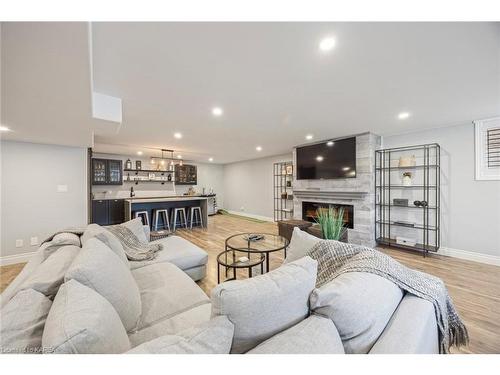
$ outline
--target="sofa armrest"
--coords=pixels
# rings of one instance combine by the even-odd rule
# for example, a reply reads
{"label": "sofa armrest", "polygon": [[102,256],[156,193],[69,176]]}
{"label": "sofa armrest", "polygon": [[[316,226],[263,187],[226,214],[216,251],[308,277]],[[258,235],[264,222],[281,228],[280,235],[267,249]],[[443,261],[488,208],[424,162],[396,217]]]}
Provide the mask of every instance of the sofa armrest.
{"label": "sofa armrest", "polygon": [[388,323],[385,329],[369,352],[371,354],[439,354],[438,329],[433,303],[411,294],[407,293],[404,297]]}
{"label": "sofa armrest", "polygon": [[143,227],[146,237],[149,243],[150,239],[150,227],[147,225],[143,225]]}

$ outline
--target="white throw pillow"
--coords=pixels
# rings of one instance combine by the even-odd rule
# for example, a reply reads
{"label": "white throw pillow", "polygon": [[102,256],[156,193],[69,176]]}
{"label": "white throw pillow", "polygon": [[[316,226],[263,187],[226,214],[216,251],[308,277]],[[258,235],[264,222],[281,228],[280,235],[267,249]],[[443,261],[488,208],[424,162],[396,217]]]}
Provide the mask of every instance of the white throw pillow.
{"label": "white throw pillow", "polygon": [[64,276],[72,263],[77,256],[81,249],[79,247],[72,245],[67,245],[60,248],[52,254],[36,268],[35,272],[25,281],[21,287],[21,289],[33,289],[49,297],[55,296],[60,286],[64,281]]}
{"label": "white throw pillow", "polygon": [[212,317],[226,315],[234,325],[234,336],[231,353],[243,353],[251,349],[272,336],[298,323],[307,317],[309,313],[309,308],[308,304],[309,296],[315,285],[317,269],[317,262],[309,257],[304,257],[296,261],[280,267],[268,273],[250,279],[229,281],[216,286],[212,291],[211,297],[212,303]]}
{"label": "white throw pillow", "polygon": [[289,245],[287,249],[287,256],[285,260],[284,259],[284,264],[292,262],[296,260],[305,256],[307,252],[313,248],[321,239],[301,230],[296,226],[293,231],[291,240]]}
{"label": "white throw pillow", "polygon": [[310,307],[314,313],[331,319],[337,328],[343,343],[346,353],[352,353],[361,354],[368,353],[383,331],[403,297],[403,292],[396,284],[380,276],[364,272],[350,272],[342,274],[323,286],[313,291],[310,298]]}
{"label": "white throw pillow", "polygon": [[175,335],[166,335],[147,342],[140,345],[127,352],[129,354],[229,354],[233,337],[234,325],[224,316],[220,316],[187,330],[180,332]]}
{"label": "white throw pillow", "polygon": [[142,219],[140,218],[135,218],[135,219],[128,221],[124,223],[120,224],[121,225],[127,228],[138,238],[140,242],[144,243],[148,243],[149,241],[146,236],[146,235],[143,224],[142,223]]}
{"label": "white throw pillow", "polygon": [[122,353],[130,349],[130,343],[120,318],[109,302],[93,290],[74,280],[70,280],[61,286],[48,315],[43,334],[42,342],[45,349],[55,353],[77,353],[81,354],[96,353],[108,354],[117,353]]}
{"label": "white throw pillow", "polygon": [[96,238],[92,238],[86,241],[80,253],[74,261],[65,276],[65,282],[73,278],[82,284],[91,288],[108,300],[115,309],[120,317],[127,331],[133,330],[136,326],[142,311],[140,293],[137,285],[128,267],[120,260],[116,254]]}
{"label": "white throw pillow", "polygon": [[30,354],[42,352],[42,336],[47,316],[52,305],[52,301],[41,293],[31,289],[27,289],[19,292],[1,309],[0,330],[0,353],[9,354],[18,354],[23,353]]}

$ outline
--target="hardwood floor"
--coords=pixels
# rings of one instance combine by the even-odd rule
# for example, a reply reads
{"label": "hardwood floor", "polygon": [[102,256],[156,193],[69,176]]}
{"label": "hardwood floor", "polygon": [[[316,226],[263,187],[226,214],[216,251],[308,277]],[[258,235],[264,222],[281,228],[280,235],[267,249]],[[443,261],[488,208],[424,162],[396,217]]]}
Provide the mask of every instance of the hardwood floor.
{"label": "hardwood floor", "polygon": [[[456,306],[468,329],[470,337],[469,347],[460,349],[460,353],[500,353],[500,267],[435,255],[424,258],[417,253],[385,248],[379,248],[402,263],[412,268],[432,274],[443,279]],[[177,234],[187,239],[207,251],[209,256],[207,273],[207,277],[198,283],[208,295],[217,283],[217,265],[216,258],[219,253],[224,250],[224,242],[227,237],[238,232],[258,232],[277,233],[277,225],[271,222],[259,223],[237,218],[220,215],[210,217],[207,229],[178,230]],[[3,290],[20,271],[24,264],[0,267],[0,289]],[[271,269],[277,268],[283,261],[283,252],[271,253]],[[238,278],[247,278],[247,272],[242,270],[237,273]]]}

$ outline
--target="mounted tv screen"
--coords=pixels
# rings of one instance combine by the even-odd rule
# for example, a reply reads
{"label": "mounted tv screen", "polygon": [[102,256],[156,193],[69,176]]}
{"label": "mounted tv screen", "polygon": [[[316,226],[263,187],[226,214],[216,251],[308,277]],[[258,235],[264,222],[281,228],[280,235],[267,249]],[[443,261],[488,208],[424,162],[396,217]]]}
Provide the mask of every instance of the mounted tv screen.
{"label": "mounted tv screen", "polygon": [[331,141],[297,148],[296,152],[297,166],[297,179],[302,180],[350,178],[356,178],[356,137]]}

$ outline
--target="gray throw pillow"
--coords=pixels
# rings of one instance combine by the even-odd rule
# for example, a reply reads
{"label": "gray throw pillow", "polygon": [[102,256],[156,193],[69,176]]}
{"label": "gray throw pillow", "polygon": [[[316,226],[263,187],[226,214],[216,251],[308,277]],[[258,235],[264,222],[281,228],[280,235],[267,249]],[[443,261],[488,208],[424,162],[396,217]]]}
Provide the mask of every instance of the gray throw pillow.
{"label": "gray throw pillow", "polygon": [[86,241],[80,253],[74,261],[65,276],[65,281],[73,279],[94,290],[109,301],[120,317],[127,331],[133,330],[136,326],[142,311],[140,293],[137,285],[128,267],[120,260],[116,254],[96,238],[92,238]]}
{"label": "gray throw pillow", "polygon": [[368,353],[383,331],[400,302],[403,296],[402,290],[394,283],[384,278],[374,274],[362,272],[351,272],[342,274],[330,282],[313,291],[310,300],[311,309],[314,313],[331,319],[339,331],[346,353],[354,353],[359,354]]}
{"label": "gray throw pillow", "polygon": [[232,323],[224,316],[220,316],[187,330],[180,332],[175,335],[166,335],[147,342],[140,345],[127,352],[129,354],[229,354],[233,337],[234,327]]}
{"label": "gray throw pillow", "polygon": [[234,335],[231,353],[243,353],[251,349],[272,336],[298,323],[308,316],[309,312],[308,299],[316,283],[317,262],[309,257],[305,257],[282,266],[266,274],[248,279],[225,282],[215,287],[212,291],[212,317],[226,315],[234,325]]}
{"label": "gray throw pillow", "polygon": [[42,352],[42,336],[47,316],[53,302],[43,294],[32,289],[27,289],[18,292],[1,310],[0,329],[0,353],[9,354],[28,353],[30,354]]}
{"label": "gray throw pillow", "polygon": [[55,353],[76,353],[80,354],[97,353],[107,354],[122,353],[130,349],[130,342],[119,317],[109,302],[93,290],[74,280],[71,280],[62,285],[54,301],[46,322],[42,340],[43,347],[48,351]]}
{"label": "gray throw pillow", "polygon": [[305,256],[307,252],[313,248],[321,239],[301,230],[296,226],[293,231],[290,243],[287,249],[287,256],[284,261],[285,264],[292,262],[296,260]]}
{"label": "gray throw pillow", "polygon": [[104,227],[97,224],[89,224],[86,229],[82,237],[82,243],[85,244],[89,239],[93,238],[97,238],[113,251],[124,263],[128,267],[130,268],[129,262],[122,245],[119,239]]}
{"label": "gray throw pillow", "polygon": [[120,224],[121,225],[129,229],[139,240],[141,242],[145,244],[149,242],[148,238],[147,238],[141,218],[135,218],[135,219],[128,221],[124,223]]}
{"label": "gray throw pillow", "polygon": [[21,287],[21,289],[33,289],[49,297],[55,296],[60,286],[64,280],[64,276],[71,264],[77,256],[81,249],[79,247],[72,245],[67,245],[60,248],[52,254],[36,268],[35,272],[25,281]]}

